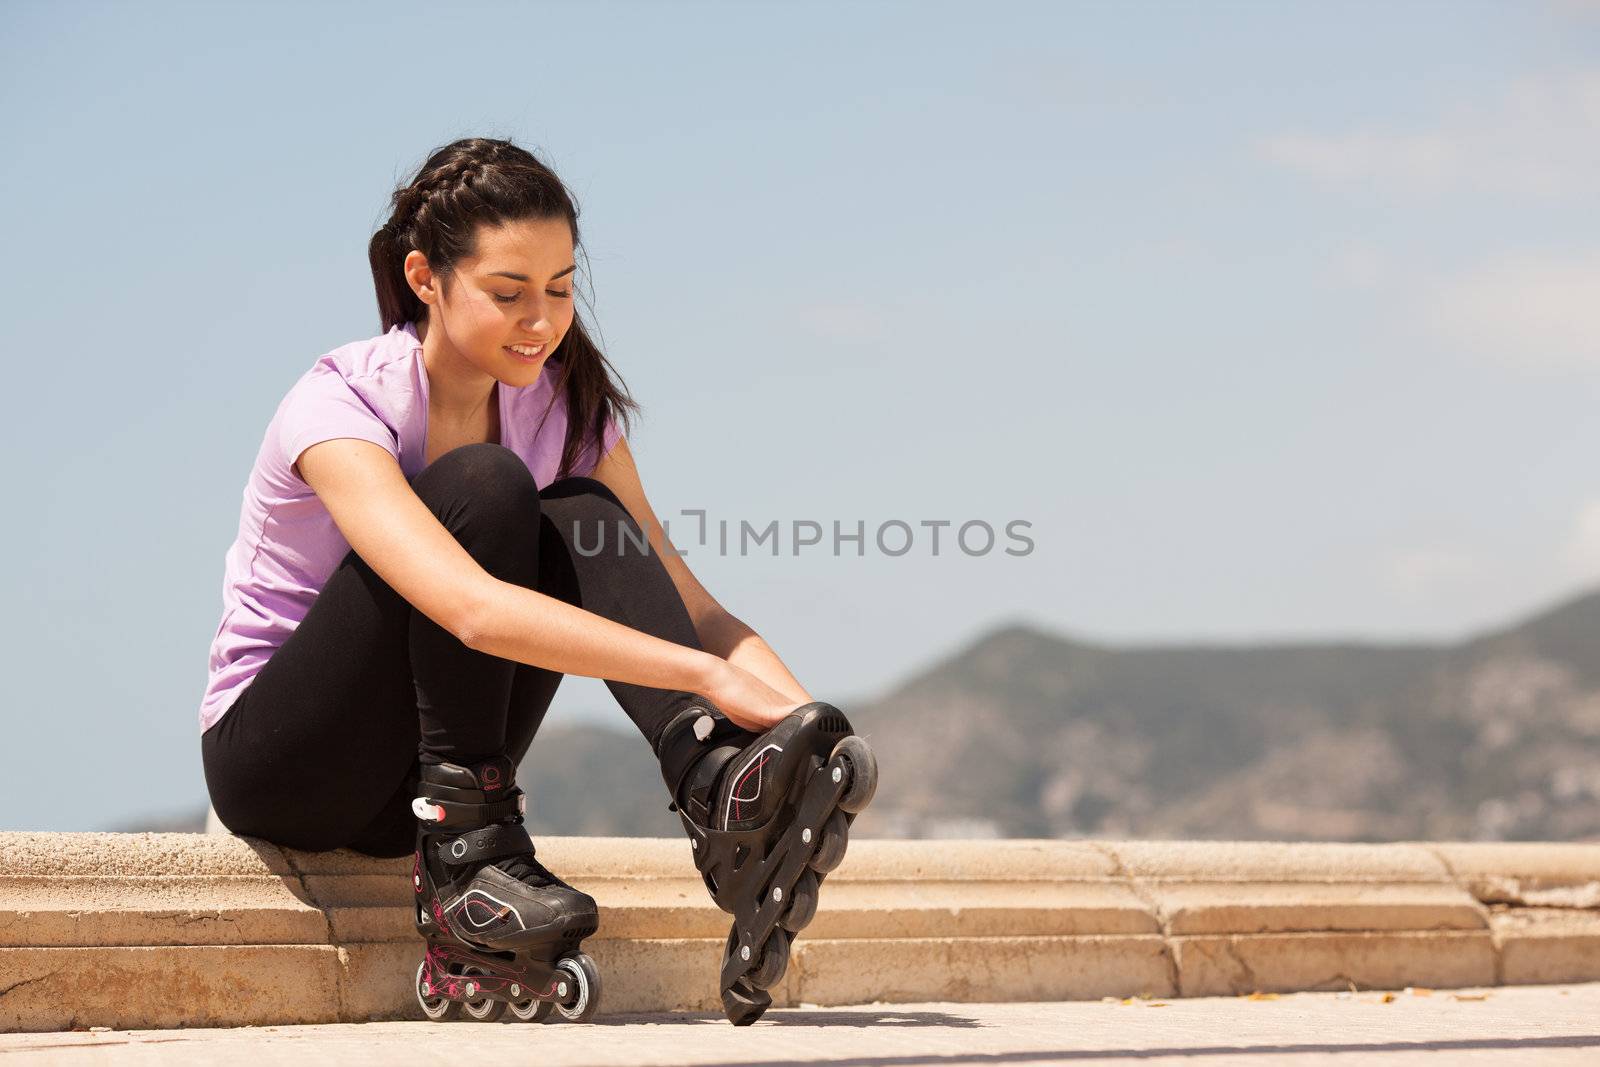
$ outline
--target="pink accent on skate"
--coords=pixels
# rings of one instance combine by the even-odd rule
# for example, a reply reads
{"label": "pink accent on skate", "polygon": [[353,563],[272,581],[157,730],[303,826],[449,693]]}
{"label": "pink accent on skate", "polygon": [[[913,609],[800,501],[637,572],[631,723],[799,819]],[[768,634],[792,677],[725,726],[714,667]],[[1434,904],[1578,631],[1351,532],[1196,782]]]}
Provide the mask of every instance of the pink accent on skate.
{"label": "pink accent on skate", "polygon": [[[462,909],[469,921],[476,926],[481,927],[503,918],[509,913],[510,908],[504,906],[496,908],[479,898],[474,897],[465,901]],[[478,908],[481,914],[476,915],[472,913],[474,905]]]}
{"label": "pink accent on skate", "polygon": [[[737,805],[744,803],[753,803],[759,799],[761,783],[760,772],[764,767],[769,758],[764,752],[757,762],[747,770],[735,784],[732,791],[732,798],[735,803],[734,816],[737,820],[743,818],[742,808]],[[740,790],[750,778],[752,774],[755,775],[755,791],[753,795],[747,796],[740,796]]]}
{"label": "pink accent on skate", "polygon": [[563,976],[559,971],[552,974],[545,988],[537,993],[529,984],[527,975],[497,959],[468,950],[454,949],[444,945],[428,947],[425,953],[425,971],[421,988],[425,995],[465,999],[466,976],[452,973],[452,966],[475,966],[483,972],[469,977],[477,988],[477,995],[496,993],[509,997],[511,984],[520,985],[529,996],[524,998],[553,999]]}

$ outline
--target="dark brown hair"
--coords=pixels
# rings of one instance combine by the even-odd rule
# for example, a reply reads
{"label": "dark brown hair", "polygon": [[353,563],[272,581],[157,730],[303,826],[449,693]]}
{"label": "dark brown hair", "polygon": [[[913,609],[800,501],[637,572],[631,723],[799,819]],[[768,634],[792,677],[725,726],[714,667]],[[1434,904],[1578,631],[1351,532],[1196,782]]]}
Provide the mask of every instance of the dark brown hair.
{"label": "dark brown hair", "polygon": [[[445,290],[460,260],[474,256],[478,226],[563,218],[568,223],[575,251],[581,253],[577,206],[569,191],[549,167],[508,140],[467,137],[434,150],[410,180],[392,193],[390,217],[370,239],[369,254],[383,331],[427,316],[427,306],[419,299],[404,276],[403,262],[412,249],[422,252]],[[569,427],[556,477],[568,476],[582,451],[592,440],[597,455],[606,421],[617,417],[626,428],[638,406],[618,380],[577,312],[552,359],[559,366],[553,398],[566,396]]]}

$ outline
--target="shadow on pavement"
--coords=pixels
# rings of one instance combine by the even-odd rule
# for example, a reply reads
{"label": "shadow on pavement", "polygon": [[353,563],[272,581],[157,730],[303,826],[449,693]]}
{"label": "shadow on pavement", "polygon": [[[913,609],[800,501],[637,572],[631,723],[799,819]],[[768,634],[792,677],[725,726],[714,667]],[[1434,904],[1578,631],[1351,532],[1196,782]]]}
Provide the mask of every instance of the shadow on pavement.
{"label": "shadow on pavement", "polygon": [[[987,1053],[971,1052],[946,1055],[907,1054],[818,1060],[814,1058],[737,1061],[737,1067],[789,1067],[821,1063],[829,1067],[914,1067],[918,1065],[1052,1062],[1250,1055],[1282,1056],[1317,1053],[1360,1053],[1375,1054],[1426,1051],[1525,1050],[1600,1047],[1600,1035],[1494,1039],[1490,1038],[1409,1042],[1270,1044],[1251,1046],[1183,1046],[1137,1049],[1059,1049]],[[698,1061],[694,1067],[736,1067],[733,1063]]]}
{"label": "shadow on pavement", "polygon": [[[813,1010],[773,1009],[765,1013],[756,1025],[767,1025],[813,1027],[919,1027],[974,1028],[981,1025],[976,1019],[940,1012],[920,1012],[856,1010],[832,1012]],[[728,1025],[723,1014],[708,1012],[682,1012],[678,1013],[603,1015],[594,1020],[591,1025],[625,1025],[647,1023],[662,1025],[714,1023]]]}

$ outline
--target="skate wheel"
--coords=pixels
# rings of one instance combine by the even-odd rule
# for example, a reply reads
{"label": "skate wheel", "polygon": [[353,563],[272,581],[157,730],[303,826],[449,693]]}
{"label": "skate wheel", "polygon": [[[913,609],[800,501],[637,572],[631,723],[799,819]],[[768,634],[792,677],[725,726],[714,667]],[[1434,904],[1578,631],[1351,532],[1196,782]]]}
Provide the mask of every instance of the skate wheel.
{"label": "skate wheel", "polygon": [[555,1011],[555,1004],[551,1001],[532,998],[528,1000],[510,1005],[510,1014],[520,1022],[529,1023],[542,1023]]}
{"label": "skate wheel", "polygon": [[735,1026],[746,1026],[755,1022],[771,1004],[771,996],[764,991],[749,985],[744,979],[740,979],[729,989],[722,991],[722,999],[725,1015]]}
{"label": "skate wheel", "polygon": [[780,923],[783,929],[796,934],[805,928],[814,918],[818,900],[819,886],[819,879],[816,873],[807,869],[801,875],[790,893],[790,904]]}
{"label": "skate wheel", "polygon": [[415,991],[418,1003],[427,1019],[438,1022],[454,1019],[460,1015],[461,1004],[442,996],[433,995],[426,990],[428,967],[425,959],[418,967],[415,984]]}
{"label": "skate wheel", "polygon": [[807,864],[820,874],[830,873],[842,862],[848,843],[848,822],[844,813],[836,810],[824,826],[815,852]]}
{"label": "skate wheel", "polygon": [[765,990],[776,986],[781,980],[786,970],[789,957],[789,939],[787,933],[781,927],[773,929],[763,949],[761,959],[756,969],[746,975],[746,980],[754,987]]}
{"label": "skate wheel", "polygon": [[[466,1002],[461,1005],[463,1013],[472,1020],[478,1022],[496,1022],[506,1010],[505,1002],[485,996],[479,999]],[[475,966],[469,966],[463,969],[463,977],[485,977],[488,973]]]}
{"label": "skate wheel", "polygon": [[565,1020],[572,1022],[588,1022],[597,1011],[601,990],[600,974],[591,957],[581,952],[572,956],[561,958],[556,967],[568,976],[572,987],[566,1002],[556,1002],[556,1008]]}
{"label": "skate wheel", "polygon": [[874,796],[877,787],[878,777],[876,759],[867,743],[857,735],[851,735],[842,739],[833,749],[833,757],[843,758],[849,765],[850,784],[838,801],[838,807],[848,813],[855,814],[863,810]]}

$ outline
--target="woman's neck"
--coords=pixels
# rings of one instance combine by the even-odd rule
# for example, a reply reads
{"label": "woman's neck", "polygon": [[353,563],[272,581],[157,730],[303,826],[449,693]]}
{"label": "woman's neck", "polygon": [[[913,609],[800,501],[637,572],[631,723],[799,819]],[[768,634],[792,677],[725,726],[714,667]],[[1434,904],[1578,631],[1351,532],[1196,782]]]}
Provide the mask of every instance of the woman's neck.
{"label": "woman's neck", "polygon": [[423,361],[428,378],[430,415],[439,417],[452,424],[467,424],[483,416],[494,395],[496,379],[473,365],[451,347],[443,332],[429,330],[426,318],[417,325],[418,337],[423,349]]}

